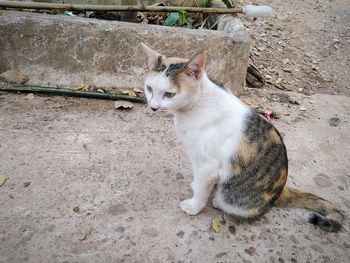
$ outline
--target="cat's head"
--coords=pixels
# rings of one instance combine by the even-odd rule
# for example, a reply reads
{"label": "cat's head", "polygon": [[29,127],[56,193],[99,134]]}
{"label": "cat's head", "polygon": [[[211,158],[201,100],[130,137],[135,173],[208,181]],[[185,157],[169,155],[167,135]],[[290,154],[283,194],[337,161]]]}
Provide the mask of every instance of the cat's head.
{"label": "cat's head", "polygon": [[171,111],[184,111],[193,105],[198,98],[201,90],[202,83],[202,79],[204,72],[205,58],[205,54],[201,52],[195,55],[191,60],[173,57],[166,57],[153,50],[149,47],[142,43],[142,47],[147,57],[147,60],[149,71],[146,75],[144,84],[144,88],[149,107],[153,110],[162,109],[167,109]]}

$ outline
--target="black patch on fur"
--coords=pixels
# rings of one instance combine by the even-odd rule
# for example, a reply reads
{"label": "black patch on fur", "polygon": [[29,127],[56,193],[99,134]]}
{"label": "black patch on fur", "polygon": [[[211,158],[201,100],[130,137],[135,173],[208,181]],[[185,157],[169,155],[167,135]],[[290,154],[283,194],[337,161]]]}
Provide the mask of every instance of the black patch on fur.
{"label": "black patch on fur", "polygon": [[158,56],[157,62],[153,70],[158,72],[163,71],[165,70],[165,66],[163,65],[162,64],[162,56]]}
{"label": "black patch on fur", "polygon": [[309,219],[309,221],[308,219],[309,223],[314,224],[312,225],[317,225],[320,219],[320,216],[314,213],[313,213]]}
{"label": "black patch on fur", "polygon": [[181,62],[183,63],[170,64],[167,70],[166,71],[166,77],[174,77],[176,75],[177,71],[181,69],[186,63]]}
{"label": "black patch on fur", "polygon": [[223,84],[222,83],[212,79],[212,78],[209,77],[210,81],[212,82],[222,89],[226,91],[227,91],[227,90]]}
{"label": "black patch on fur", "polygon": [[309,221],[310,223],[319,227],[323,230],[329,232],[336,232],[340,230],[341,226],[342,225],[333,220],[327,219],[326,217],[319,214],[314,213],[309,219]]}
{"label": "black patch on fur", "polygon": [[[257,114],[255,111],[251,110],[246,120],[246,126],[244,132],[244,136],[248,143],[254,146],[257,152],[251,159],[244,160],[237,156],[233,156],[231,161],[233,166],[238,166],[240,174],[232,174],[228,180],[221,185],[221,192],[226,203],[245,209],[257,209],[256,216],[260,216],[273,206],[276,200],[280,195],[285,185],[276,187],[274,185],[280,177],[284,168],[288,174],[288,162],[286,149],[281,136],[271,123],[268,122]],[[272,130],[276,132],[280,139],[280,143],[276,143],[271,139],[269,134]],[[270,196],[269,200],[264,199],[264,194]]]}

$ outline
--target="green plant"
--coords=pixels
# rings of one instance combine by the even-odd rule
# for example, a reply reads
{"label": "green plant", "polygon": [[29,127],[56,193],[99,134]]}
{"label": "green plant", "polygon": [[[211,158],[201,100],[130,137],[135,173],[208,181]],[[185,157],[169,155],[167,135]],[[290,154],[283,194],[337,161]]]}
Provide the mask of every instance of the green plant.
{"label": "green plant", "polygon": [[201,0],[201,3],[202,7],[209,7],[211,5],[211,1],[209,0]]}
{"label": "green plant", "polygon": [[229,0],[222,0],[222,1],[227,7],[228,8],[234,8],[234,4],[230,2],[232,1]]}
{"label": "green plant", "polygon": [[[164,25],[169,26],[173,26],[177,23],[181,26],[185,25],[187,21],[186,19],[187,17],[187,12],[181,10],[177,12],[172,12],[166,19],[164,23]],[[187,25],[190,28],[192,28],[192,24],[191,26],[188,22]]]}
{"label": "green plant", "polygon": [[164,25],[169,26],[174,26],[179,19],[179,13],[177,12],[172,12],[166,19],[164,23]]}
{"label": "green plant", "polygon": [[179,24],[182,25],[186,22],[186,19],[187,15],[186,11],[180,11],[178,12],[179,16]]}

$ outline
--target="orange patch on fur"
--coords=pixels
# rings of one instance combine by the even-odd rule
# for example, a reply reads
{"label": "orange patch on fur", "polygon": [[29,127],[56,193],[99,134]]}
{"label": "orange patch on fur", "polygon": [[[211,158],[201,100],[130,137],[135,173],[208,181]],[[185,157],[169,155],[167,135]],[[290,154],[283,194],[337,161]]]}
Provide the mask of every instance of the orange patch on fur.
{"label": "orange patch on fur", "polygon": [[276,144],[281,144],[281,140],[279,136],[274,128],[272,128],[268,133],[268,137]]}
{"label": "orange patch on fur", "polygon": [[273,196],[273,194],[265,192],[263,192],[261,196],[263,200],[267,202],[270,201]]}
{"label": "orange patch on fur", "polygon": [[170,58],[166,58],[164,59],[163,57],[162,64],[162,65],[166,65],[164,66],[169,67],[169,65],[174,64],[188,62],[188,61],[189,60],[180,58],[174,57],[168,57]]}
{"label": "orange patch on fur", "polygon": [[286,201],[289,196],[289,189],[286,187],[285,187],[280,195],[275,202],[274,206],[279,207],[280,207],[283,202]]}
{"label": "orange patch on fur", "polygon": [[287,180],[287,170],[283,168],[284,169],[281,169],[279,178],[278,179],[274,184],[274,188],[284,187],[285,184]]}
{"label": "orange patch on fur", "polygon": [[188,96],[192,96],[198,92],[199,87],[198,82],[196,82],[185,74],[184,73],[180,73],[176,78],[174,82],[176,86],[178,86],[181,90],[186,92]]}
{"label": "orange patch on fur", "polygon": [[255,159],[257,152],[257,151],[256,147],[252,144],[243,139],[240,144],[239,147],[237,154],[240,159],[246,163],[249,163],[250,161]]}

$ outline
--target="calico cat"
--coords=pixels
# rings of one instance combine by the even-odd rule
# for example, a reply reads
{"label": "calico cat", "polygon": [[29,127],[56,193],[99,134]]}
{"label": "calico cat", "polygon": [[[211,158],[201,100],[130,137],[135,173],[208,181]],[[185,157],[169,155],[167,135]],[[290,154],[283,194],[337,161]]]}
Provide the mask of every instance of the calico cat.
{"label": "calico cat", "polygon": [[142,43],[142,47],[146,55],[150,71],[146,75],[144,86],[149,107],[154,111],[160,108],[166,109],[174,114],[174,121],[176,132],[186,150],[192,164],[193,178],[191,185],[193,192],[193,197],[182,202],[180,206],[183,211],[190,215],[196,215],[204,208],[216,184],[216,189],[212,204],[223,211],[236,217],[250,220],[258,218],[274,206],[279,207],[296,207],[309,209],[316,212],[310,221],[325,231],[334,232],[340,230],[343,220],[343,216],[338,208],[331,203],[315,195],[299,191],[285,186],[288,172],[288,163],[286,147],[280,134],[275,127],[242,102],[229,91],[209,79],[205,72],[205,53],[199,53],[189,60],[163,56]]}

